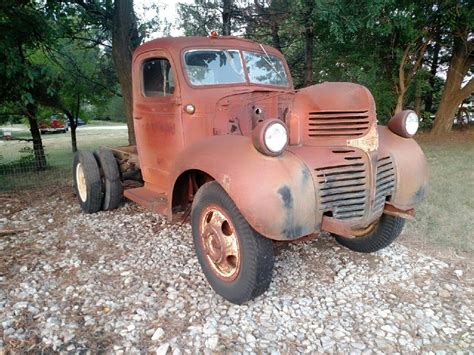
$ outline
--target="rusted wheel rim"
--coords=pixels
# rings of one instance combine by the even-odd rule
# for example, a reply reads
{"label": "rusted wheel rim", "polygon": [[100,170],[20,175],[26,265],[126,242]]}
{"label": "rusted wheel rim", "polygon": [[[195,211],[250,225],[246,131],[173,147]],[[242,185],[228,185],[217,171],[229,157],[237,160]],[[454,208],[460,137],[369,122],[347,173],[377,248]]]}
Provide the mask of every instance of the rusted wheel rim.
{"label": "rusted wheel rim", "polygon": [[201,215],[200,232],[200,240],[205,257],[212,270],[216,276],[225,281],[234,281],[239,274],[241,261],[239,239],[237,233],[231,220],[225,212],[217,206],[209,206],[203,210]]}
{"label": "rusted wheel rim", "polygon": [[87,190],[86,181],[83,168],[81,163],[78,163],[76,167],[76,183],[80,198],[83,202],[85,202],[87,198]]}
{"label": "rusted wheel rim", "polygon": [[357,238],[364,237],[366,236],[374,230],[378,223],[378,221],[377,221],[375,222],[374,222],[365,228],[358,229],[356,230],[352,230],[353,236]]}

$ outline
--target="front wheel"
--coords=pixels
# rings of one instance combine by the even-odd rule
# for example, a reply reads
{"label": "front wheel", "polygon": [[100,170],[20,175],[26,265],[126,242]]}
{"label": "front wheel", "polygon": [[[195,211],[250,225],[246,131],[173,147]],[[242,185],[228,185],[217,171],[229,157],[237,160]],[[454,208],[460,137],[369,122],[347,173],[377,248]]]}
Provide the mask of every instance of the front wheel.
{"label": "front wheel", "polygon": [[405,219],[398,217],[384,214],[375,224],[367,228],[364,232],[356,233],[356,236],[352,238],[348,238],[335,235],[336,241],[340,244],[354,251],[368,253],[374,252],[389,246],[400,234],[403,228],[405,221]]}
{"label": "front wheel", "polygon": [[205,276],[215,292],[231,302],[237,304],[241,304],[254,298],[266,291],[271,281],[274,261],[272,241],[262,236],[252,229],[229,196],[217,182],[210,182],[203,185],[197,192],[193,202],[191,215],[193,239],[198,259]]}

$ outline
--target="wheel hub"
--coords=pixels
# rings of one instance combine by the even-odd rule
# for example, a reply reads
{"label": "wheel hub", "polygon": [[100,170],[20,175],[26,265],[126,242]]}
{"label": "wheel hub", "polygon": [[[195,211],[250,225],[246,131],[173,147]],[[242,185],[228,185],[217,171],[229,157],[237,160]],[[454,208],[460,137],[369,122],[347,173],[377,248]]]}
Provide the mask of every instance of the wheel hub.
{"label": "wheel hub", "polygon": [[80,198],[83,202],[85,202],[87,198],[87,188],[85,176],[83,167],[81,163],[78,163],[76,167],[76,182],[78,191]]}
{"label": "wheel hub", "polygon": [[204,210],[201,216],[200,234],[201,244],[206,258],[209,265],[216,276],[225,281],[232,281],[238,276],[240,269],[240,247],[237,234],[231,220],[226,213],[216,206],[210,206]]}
{"label": "wheel hub", "polygon": [[203,237],[204,247],[208,255],[214,263],[221,263],[224,256],[225,256],[225,252],[224,245],[225,247],[225,242],[221,237],[214,225],[208,224],[203,232]]}

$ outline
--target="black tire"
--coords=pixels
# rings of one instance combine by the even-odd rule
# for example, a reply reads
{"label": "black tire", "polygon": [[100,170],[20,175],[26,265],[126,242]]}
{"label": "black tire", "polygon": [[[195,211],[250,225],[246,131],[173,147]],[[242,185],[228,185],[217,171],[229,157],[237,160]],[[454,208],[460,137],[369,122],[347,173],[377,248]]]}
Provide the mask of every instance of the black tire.
{"label": "black tire", "polygon": [[[86,151],[79,151],[74,155],[73,166],[73,172],[74,188],[79,200],[81,208],[85,213],[95,213],[101,209],[103,196],[102,189],[102,182],[98,164],[92,152]],[[78,179],[78,169],[82,170],[84,179],[84,183],[80,183],[83,187],[82,191],[79,187],[77,179]]]}
{"label": "black tire", "polygon": [[123,192],[118,164],[113,154],[109,149],[102,148],[97,152],[96,156],[98,160],[103,174],[104,196],[102,204],[102,210],[106,211],[107,210],[115,209],[119,206],[122,196],[122,192]]}
{"label": "black tire", "polygon": [[405,219],[384,214],[380,219],[374,229],[365,236],[351,238],[347,238],[335,235],[335,238],[338,243],[350,249],[358,252],[369,253],[380,250],[388,246],[401,234],[405,221]]}
{"label": "black tire", "polygon": [[[197,256],[204,274],[215,292],[234,304],[242,304],[264,293],[268,288],[271,281],[274,262],[273,247],[273,242],[254,231],[242,215],[232,200],[217,182],[208,182],[201,187],[196,194],[193,202],[191,216],[193,238]],[[200,238],[200,225],[203,212],[210,206],[217,206],[229,216],[239,242],[240,252],[240,258],[239,271],[235,279],[231,281],[221,280],[213,269],[207,256]]]}

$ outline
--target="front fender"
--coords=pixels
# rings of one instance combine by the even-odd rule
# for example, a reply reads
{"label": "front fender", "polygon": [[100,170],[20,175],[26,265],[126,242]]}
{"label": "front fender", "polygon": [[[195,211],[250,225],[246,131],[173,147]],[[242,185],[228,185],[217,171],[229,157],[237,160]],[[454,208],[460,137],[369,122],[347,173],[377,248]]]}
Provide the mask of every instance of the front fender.
{"label": "front fender", "polygon": [[379,150],[384,154],[391,154],[395,161],[396,173],[396,186],[395,191],[389,203],[402,210],[407,210],[412,208],[423,199],[427,183],[427,164],[425,155],[420,147],[414,139],[401,137],[392,132],[386,126],[378,126],[379,140]]}
{"label": "front fender", "polygon": [[254,147],[249,137],[233,135],[213,136],[190,146],[178,156],[172,176],[173,185],[171,191],[177,178],[185,171],[195,169],[203,171],[213,177],[226,191],[251,226],[258,232],[266,237],[276,240],[292,240],[313,233],[317,228],[315,210],[315,191],[310,171],[303,162],[293,154],[286,151],[278,157],[269,157],[258,152]]}

